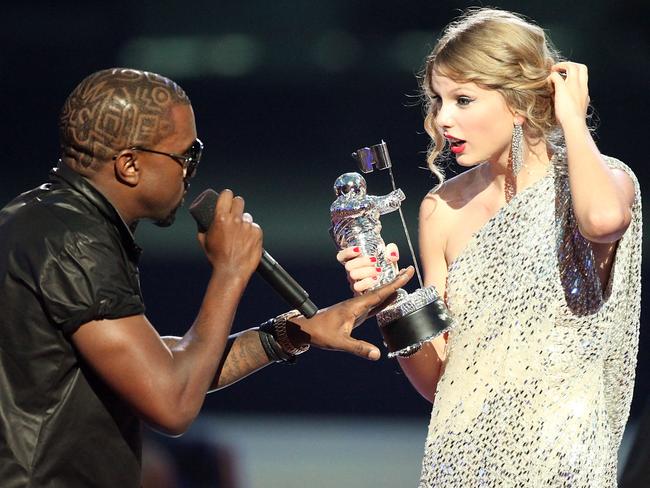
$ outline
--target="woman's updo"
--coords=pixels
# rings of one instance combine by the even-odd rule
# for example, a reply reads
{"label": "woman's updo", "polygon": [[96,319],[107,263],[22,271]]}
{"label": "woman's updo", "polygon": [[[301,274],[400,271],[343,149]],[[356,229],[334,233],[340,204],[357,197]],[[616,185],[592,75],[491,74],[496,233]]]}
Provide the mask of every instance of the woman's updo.
{"label": "woman's updo", "polygon": [[543,29],[510,12],[493,9],[482,8],[468,11],[447,26],[432,52],[427,58],[424,75],[421,85],[425,100],[426,114],[424,124],[425,129],[432,139],[427,159],[430,169],[443,181],[445,176],[435,162],[445,147],[445,140],[435,124],[437,105],[432,101],[431,74],[446,76],[459,83],[473,82],[483,88],[496,90],[501,93],[510,108],[525,116],[524,133],[528,139],[542,139],[549,142],[560,132],[555,118],[551,84],[547,81],[552,66],[561,60],[559,55],[547,39]]}

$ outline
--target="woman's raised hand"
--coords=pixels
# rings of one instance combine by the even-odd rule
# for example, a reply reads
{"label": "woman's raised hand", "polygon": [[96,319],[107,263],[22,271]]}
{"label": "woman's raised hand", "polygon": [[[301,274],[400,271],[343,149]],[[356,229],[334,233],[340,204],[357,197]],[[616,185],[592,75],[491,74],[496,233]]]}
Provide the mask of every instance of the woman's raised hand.
{"label": "woman's raised hand", "polygon": [[[354,295],[358,295],[378,284],[378,277],[382,270],[377,264],[377,257],[362,255],[359,247],[350,247],[340,251],[336,257],[339,262],[344,265],[346,272],[347,278]],[[399,251],[397,247],[394,243],[386,244],[385,251],[385,259],[391,263],[396,263],[399,259]]]}
{"label": "woman's raised hand", "polygon": [[588,69],[586,65],[570,62],[561,62],[553,65],[548,80],[554,86],[554,103],[556,118],[563,127],[568,123],[579,120],[584,123],[586,118],[588,106],[590,101],[588,87]]}

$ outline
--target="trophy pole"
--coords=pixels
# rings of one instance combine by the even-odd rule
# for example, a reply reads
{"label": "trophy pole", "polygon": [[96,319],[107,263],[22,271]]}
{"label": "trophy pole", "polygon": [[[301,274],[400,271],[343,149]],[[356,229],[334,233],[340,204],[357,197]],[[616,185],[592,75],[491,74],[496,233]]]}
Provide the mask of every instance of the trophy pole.
{"label": "trophy pole", "polygon": [[[403,212],[401,205],[398,210],[408,245],[411,255],[420,287],[423,288],[424,286],[417,259],[414,250]],[[388,167],[391,183],[393,190],[397,190],[394,177],[392,170],[392,165]],[[382,143],[386,144],[385,143],[382,139]]]}
{"label": "trophy pole", "polygon": [[354,246],[360,247],[362,254],[377,257],[376,265],[381,268],[378,286],[393,279],[396,269],[395,265],[387,261],[384,249],[385,245],[380,233],[381,229],[380,216],[398,210],[407,239],[420,284],[420,288],[411,293],[398,289],[395,300],[376,313],[378,325],[389,352],[388,357],[407,357],[419,351],[422,345],[442,335],[453,326],[453,319],[434,286],[423,287],[419,268],[400,203],[406,198],[402,190],[396,188],[386,142],[374,146],[362,148],[353,153],[362,172],[369,173],[375,169],[389,169],[393,191],[385,196],[368,194],[366,180],[358,173],[346,173],[339,176],[333,185],[336,198],[330,207],[331,224],[330,233],[338,249]]}

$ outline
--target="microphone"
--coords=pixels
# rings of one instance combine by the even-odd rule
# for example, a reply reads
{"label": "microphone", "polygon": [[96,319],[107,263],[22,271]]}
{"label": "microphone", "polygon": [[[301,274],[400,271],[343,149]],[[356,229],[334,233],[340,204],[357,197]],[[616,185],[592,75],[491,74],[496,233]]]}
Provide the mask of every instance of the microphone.
{"label": "microphone", "polygon": [[[309,318],[316,314],[318,308],[309,298],[308,294],[277,262],[269,253],[264,250],[257,271],[282,298],[294,308],[298,309],[303,316]],[[198,231],[202,233],[206,232],[212,223],[218,194],[214,189],[207,189],[200,194],[191,204],[189,208],[190,213],[197,223]]]}

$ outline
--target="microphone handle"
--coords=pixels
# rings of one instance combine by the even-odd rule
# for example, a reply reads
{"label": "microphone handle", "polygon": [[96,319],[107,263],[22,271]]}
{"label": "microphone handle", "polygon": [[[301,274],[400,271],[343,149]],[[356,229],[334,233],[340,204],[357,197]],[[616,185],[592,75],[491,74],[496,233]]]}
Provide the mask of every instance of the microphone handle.
{"label": "microphone handle", "polygon": [[257,271],[282,298],[293,307],[299,310],[301,314],[307,318],[314,316],[318,310],[315,304],[309,299],[308,294],[282,267],[269,253],[264,250],[257,270]]}
{"label": "microphone handle", "polygon": [[[257,271],[270,285],[283,298],[293,307],[299,310],[302,315],[309,319],[319,310],[309,298],[308,294],[264,249]],[[210,226],[214,217],[215,208],[218,197],[218,193],[212,189],[206,189],[191,204],[189,210],[197,225],[199,232],[205,233]]]}

